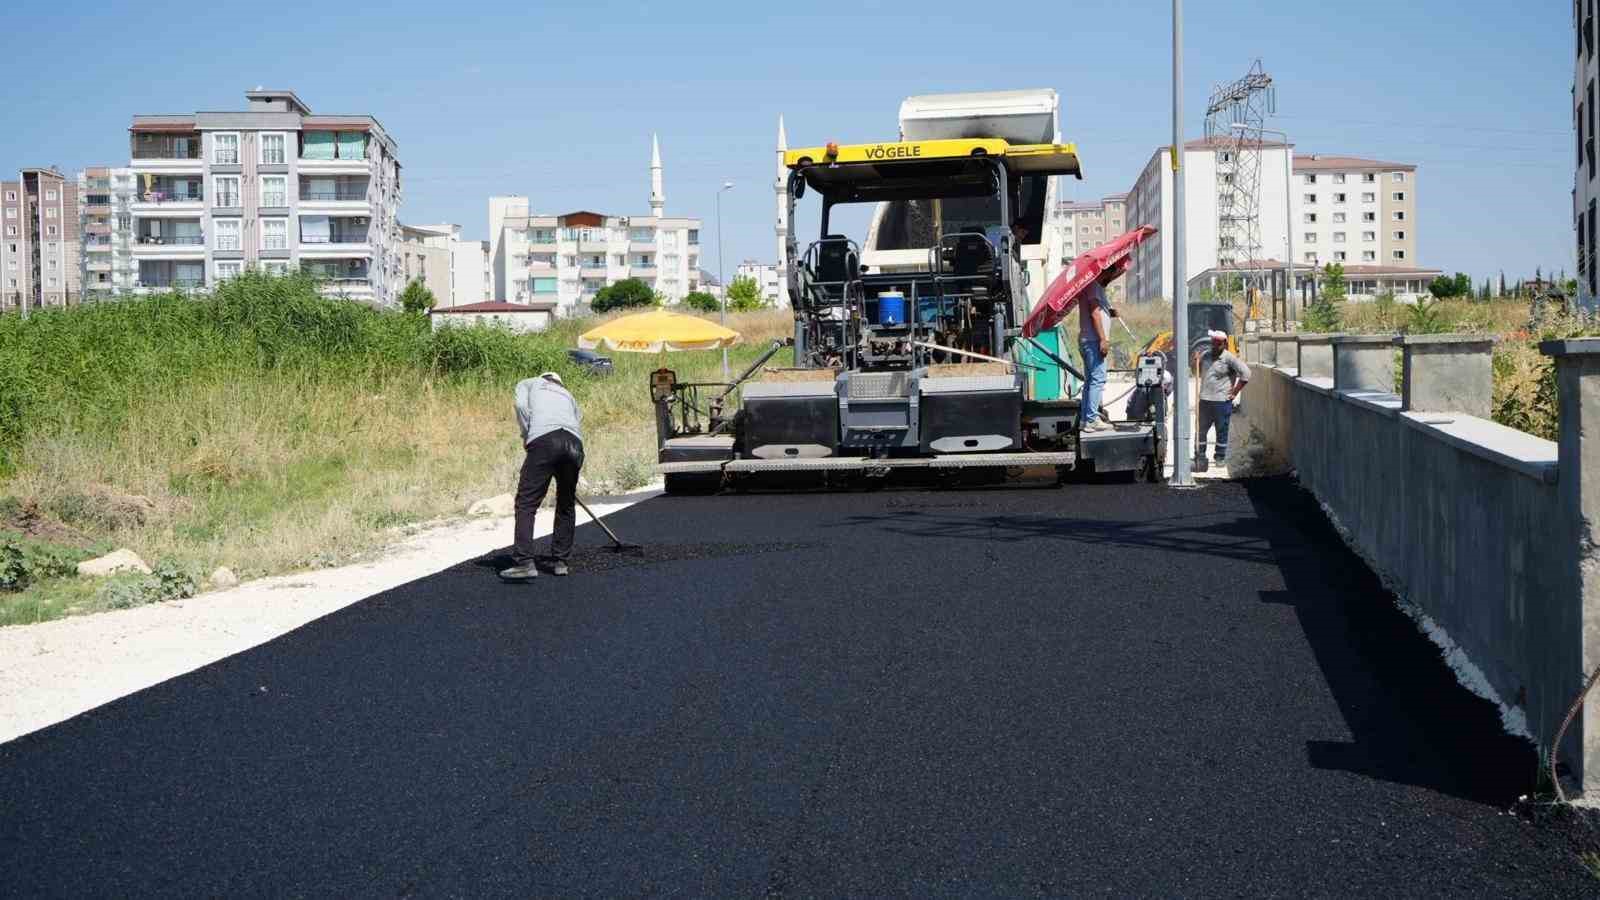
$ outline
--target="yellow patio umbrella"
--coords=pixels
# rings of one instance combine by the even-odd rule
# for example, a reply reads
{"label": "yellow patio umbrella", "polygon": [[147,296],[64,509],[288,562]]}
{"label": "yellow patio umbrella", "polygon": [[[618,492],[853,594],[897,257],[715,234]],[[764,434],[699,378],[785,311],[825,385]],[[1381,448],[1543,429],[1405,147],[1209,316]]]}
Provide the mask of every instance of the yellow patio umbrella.
{"label": "yellow patio umbrella", "polygon": [[607,349],[623,352],[657,353],[669,351],[710,350],[728,348],[741,343],[742,336],[737,332],[701,318],[657,309],[616,319],[598,326],[578,336],[579,347],[585,349]]}

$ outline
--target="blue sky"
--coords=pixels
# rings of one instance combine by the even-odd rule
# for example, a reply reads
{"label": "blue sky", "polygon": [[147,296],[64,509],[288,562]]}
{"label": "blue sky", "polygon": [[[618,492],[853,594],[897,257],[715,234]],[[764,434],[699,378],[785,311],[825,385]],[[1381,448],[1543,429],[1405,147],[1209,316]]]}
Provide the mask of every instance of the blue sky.
{"label": "blue sky", "polygon": [[[503,2],[355,4],[261,3],[112,3],[96,6],[23,0],[0,32],[0,73],[13,88],[0,138],[0,172],[30,165],[126,164],[130,115],[240,108],[250,86],[290,87],[317,112],[376,114],[399,143],[405,186],[404,221],[459,221],[470,237],[487,237],[486,197],[499,193],[527,194],[539,212],[588,208],[621,215],[647,212],[649,134],[659,132],[665,161],[667,213],[705,217],[706,269],[716,268],[713,197],[724,178],[737,184],[722,202],[728,270],[742,257],[773,258],[774,123],[784,113],[794,145],[893,138],[900,98],[913,93],[1054,86],[1062,95],[1064,137],[1079,144],[1087,179],[1072,186],[1079,200],[1124,190],[1170,131],[1169,3],[1164,0],[983,3],[632,3],[512,4]],[[1277,82],[1279,115],[1271,124],[1290,133],[1302,152],[1345,153],[1419,163],[1419,263],[1479,276],[1574,267],[1570,215],[1573,150],[1570,121],[1573,38],[1567,3],[1541,2],[1516,11],[1476,0],[1349,1],[1325,6],[1244,1],[1189,4],[1186,25],[1187,132],[1199,137],[1210,86],[1238,76],[1259,55]]]}

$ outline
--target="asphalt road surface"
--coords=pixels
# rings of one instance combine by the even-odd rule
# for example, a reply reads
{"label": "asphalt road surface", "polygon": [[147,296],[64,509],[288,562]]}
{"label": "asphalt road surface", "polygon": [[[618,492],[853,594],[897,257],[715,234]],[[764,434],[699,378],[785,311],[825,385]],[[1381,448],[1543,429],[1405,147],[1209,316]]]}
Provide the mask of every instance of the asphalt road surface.
{"label": "asphalt road surface", "polygon": [[1292,484],[1219,483],[1191,493],[1143,485],[654,499],[608,519],[645,553],[614,556],[585,525],[574,577],[503,586],[490,559],[471,562],[356,604],[275,641],[0,747],[0,895],[948,895],[1586,895],[1598,888],[1562,835],[1507,812],[1535,775],[1532,750],[1499,732],[1494,709],[1465,692]]}

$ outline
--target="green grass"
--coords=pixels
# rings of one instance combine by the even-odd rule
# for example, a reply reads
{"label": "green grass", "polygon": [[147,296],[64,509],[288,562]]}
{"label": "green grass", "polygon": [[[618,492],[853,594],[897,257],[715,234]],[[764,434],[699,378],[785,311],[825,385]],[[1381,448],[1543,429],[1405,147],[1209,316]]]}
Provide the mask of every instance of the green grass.
{"label": "green grass", "polygon": [[[251,275],[202,297],[166,295],[18,317],[0,315],[0,531],[14,526],[26,507],[66,530],[68,549],[99,552],[125,545],[149,562],[202,573],[224,564],[245,578],[347,562],[394,540],[402,527],[461,514],[472,501],[512,490],[522,454],[511,403],[515,382],[550,369],[561,372],[583,408],[587,460],[584,475],[589,492],[626,492],[653,479],[655,436],[646,376],[664,362],[684,380],[720,379],[720,353],[614,354],[616,374],[594,379],[570,364],[565,352],[594,321],[559,321],[547,332],[527,336],[489,328],[430,330],[426,319],[320,297],[310,279]],[[52,578],[19,591],[0,592],[0,623],[30,622],[105,607],[95,590],[74,579]],[[787,315],[769,313],[729,316],[748,341],[730,354],[735,372],[753,360],[769,339],[790,333]],[[125,508],[107,498],[137,498]]]}

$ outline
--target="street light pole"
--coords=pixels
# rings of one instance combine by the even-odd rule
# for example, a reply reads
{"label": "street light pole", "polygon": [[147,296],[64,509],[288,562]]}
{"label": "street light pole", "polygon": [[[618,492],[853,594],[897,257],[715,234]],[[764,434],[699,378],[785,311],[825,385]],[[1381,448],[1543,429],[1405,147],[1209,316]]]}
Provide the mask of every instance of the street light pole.
{"label": "street light pole", "polygon": [[1180,487],[1193,487],[1190,456],[1189,346],[1185,252],[1186,210],[1183,162],[1185,148],[1183,118],[1182,0],[1172,0],[1172,142],[1170,164],[1173,182],[1173,279],[1174,391],[1176,399],[1173,433],[1174,467],[1171,484]]}
{"label": "street light pole", "polygon": [[[1270,129],[1260,129],[1261,134],[1270,134],[1280,138],[1284,146],[1286,249],[1286,281],[1284,315],[1287,322],[1295,288],[1295,271],[1292,211],[1292,148],[1289,143],[1288,135],[1282,131]],[[1247,127],[1242,123],[1236,123],[1232,127],[1237,130],[1243,130]],[[1274,309],[1273,326],[1275,330],[1280,326]]]}
{"label": "street light pole", "polygon": [[[725,326],[727,306],[727,286],[724,275],[723,264],[723,242],[720,209],[720,203],[722,194],[734,186],[731,181],[725,181],[716,195],[717,240],[718,252],[718,278],[721,295],[719,318],[719,323]],[[728,350],[725,345],[722,349],[722,371],[725,382],[730,376]]]}

